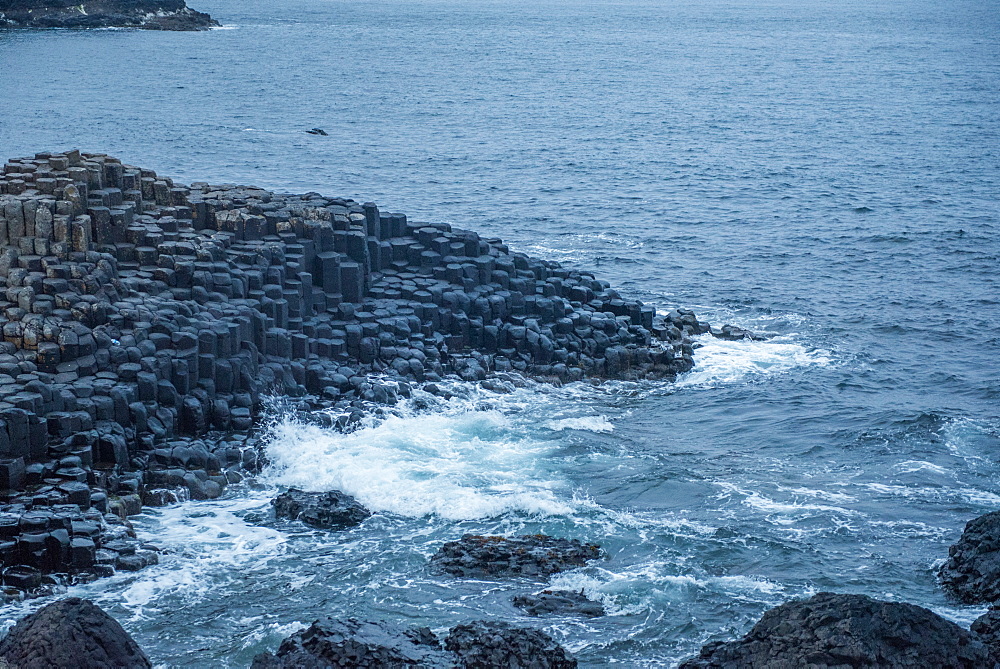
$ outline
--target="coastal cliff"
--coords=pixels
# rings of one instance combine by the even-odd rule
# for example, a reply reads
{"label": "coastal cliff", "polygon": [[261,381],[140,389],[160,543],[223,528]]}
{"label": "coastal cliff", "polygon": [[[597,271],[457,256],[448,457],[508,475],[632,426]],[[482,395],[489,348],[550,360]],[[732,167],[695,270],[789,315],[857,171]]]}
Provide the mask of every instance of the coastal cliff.
{"label": "coastal cliff", "polygon": [[[256,187],[199,183],[186,186],[110,157],[71,151],[8,161],[0,178],[0,544],[4,584],[26,592],[41,587],[52,573],[86,579],[155,562],[156,555],[135,543],[125,518],[147,505],[217,497],[227,484],[257,470],[261,457],[248,435],[267,396],[292,396],[301,408],[330,408],[336,428],[347,429],[369,408],[394,404],[418,383],[430,388],[447,374],[486,384],[497,374],[512,373],[559,383],[587,378],[670,379],[692,367],[692,336],[710,331],[688,310],[658,316],[653,308],[625,298],[592,275],[510,251],[503,242],[443,224],[424,224],[349,199],[273,193]],[[728,328],[719,336],[743,336]]]}
{"label": "coastal cliff", "polygon": [[221,25],[209,15],[188,8],[183,0],[87,0],[81,3],[74,0],[0,0],[0,27],[55,28],[87,28],[128,27],[155,30],[188,31],[209,29]]}

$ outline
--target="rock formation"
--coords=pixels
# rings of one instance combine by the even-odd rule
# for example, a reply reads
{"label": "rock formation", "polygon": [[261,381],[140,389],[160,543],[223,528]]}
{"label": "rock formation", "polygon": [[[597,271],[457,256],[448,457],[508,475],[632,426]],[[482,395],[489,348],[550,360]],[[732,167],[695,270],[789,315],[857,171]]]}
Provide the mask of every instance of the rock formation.
{"label": "rock formation", "polygon": [[188,8],[183,0],[85,0],[81,2],[74,0],[0,0],[0,27],[41,28],[85,28],[130,27],[155,30],[188,31],[209,29],[221,25],[210,16]]}
{"label": "rock formation", "polygon": [[291,520],[299,520],[307,525],[321,529],[341,529],[359,524],[371,515],[370,511],[357,502],[354,498],[339,491],[319,492],[306,492],[293,488],[281,494],[272,501],[276,517]]}
{"label": "rock formation", "polygon": [[604,608],[601,603],[589,599],[581,592],[562,590],[546,590],[536,594],[513,596],[512,601],[514,605],[524,610],[527,614],[535,616],[554,615],[571,615],[589,617],[599,617],[605,614]]}
{"label": "rock formation", "polygon": [[513,669],[576,669],[577,660],[546,633],[541,630],[518,628],[503,622],[476,621],[472,623],[459,625],[451,629],[445,641],[445,648],[457,657],[457,666],[466,669],[477,669],[489,667],[505,667]]}
{"label": "rock formation", "polygon": [[969,521],[959,541],[949,548],[949,560],[939,570],[940,579],[944,587],[966,603],[990,603],[1000,600],[1000,512],[995,511]]}
{"label": "rock formation", "polygon": [[594,276],[511,251],[502,242],[444,224],[413,223],[404,216],[342,198],[278,194],[253,187],[199,183],[186,186],[105,155],[70,151],[8,161],[0,178],[0,545],[4,584],[21,589],[52,573],[85,580],[121,567],[133,568],[156,559],[130,543],[125,518],[147,505],[217,497],[227,485],[260,468],[260,454],[248,432],[268,395],[292,397],[304,407],[336,408],[341,429],[372,405],[389,405],[410,394],[411,384],[432,384],[448,374],[479,382],[493,374],[512,373],[557,382],[599,378],[672,378],[692,367],[693,336],[710,330],[690,311],[677,310],[661,318],[638,301],[626,300]]}
{"label": "rock formation", "polygon": [[19,669],[46,669],[68,667],[79,669],[100,669],[119,668],[138,669],[152,667],[150,661],[136,643],[117,621],[91,602],[81,598],[67,598],[48,605],[20,620],[0,643],[0,657],[10,666]]}
{"label": "rock formation", "polygon": [[440,642],[428,628],[405,628],[385,622],[368,622],[351,619],[343,621],[328,618],[315,622],[308,628],[285,639],[276,653],[263,653],[255,657],[251,669],[292,669],[346,666],[361,668],[401,667],[480,669],[487,667],[504,667],[510,669],[574,669],[577,661],[547,634],[537,630],[517,628],[504,623],[477,622],[452,628],[442,649]]}
{"label": "rock formation", "polygon": [[926,609],[912,604],[879,601],[862,595],[820,593],[808,599],[789,602],[768,611],[746,636],[737,641],[712,643],[702,648],[700,656],[682,663],[678,669],[791,669],[801,667],[845,667],[879,669],[899,669],[921,667],[974,669],[993,666],[988,648],[972,633]]}
{"label": "rock formation", "polygon": [[466,534],[459,541],[447,542],[431,559],[431,567],[453,576],[469,578],[510,577],[515,576],[542,577],[584,565],[602,556],[598,545],[584,544],[575,539],[556,538],[543,535],[526,535],[519,537],[485,536]]}

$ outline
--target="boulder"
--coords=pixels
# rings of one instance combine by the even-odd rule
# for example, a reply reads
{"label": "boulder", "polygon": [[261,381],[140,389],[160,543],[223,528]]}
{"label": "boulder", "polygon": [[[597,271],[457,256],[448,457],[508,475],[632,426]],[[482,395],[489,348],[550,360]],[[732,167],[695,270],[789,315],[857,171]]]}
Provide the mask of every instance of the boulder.
{"label": "boulder", "polygon": [[943,586],[965,603],[986,603],[1000,600],[1000,510],[979,517],[968,522],[959,541],[949,548],[949,560],[940,568],[939,575]]}
{"label": "boulder", "polygon": [[604,608],[602,604],[589,599],[581,592],[562,590],[546,590],[536,594],[514,596],[512,600],[514,605],[522,609],[528,614],[533,616],[552,615],[573,615],[589,617],[599,617],[605,614]]}
{"label": "boulder", "polygon": [[251,669],[317,669],[337,666],[364,667],[451,667],[447,654],[443,652],[437,639],[428,628],[407,629],[390,623],[361,621],[350,619],[343,621],[328,618],[315,622],[309,627],[283,640],[276,654],[262,653],[254,658]]}
{"label": "boulder", "polygon": [[339,491],[319,492],[307,492],[293,488],[272,500],[276,517],[292,520],[298,520],[312,527],[323,529],[341,529],[357,525],[373,514],[352,497]]}
{"label": "boulder", "polygon": [[893,669],[920,667],[973,669],[993,666],[988,649],[974,634],[924,608],[912,604],[880,601],[863,595],[820,593],[808,599],[789,602],[768,611],[746,636],[737,641],[712,643],[703,647],[699,656],[681,663],[680,669],[796,669],[800,667],[839,667]]}
{"label": "boulder", "polygon": [[538,630],[517,628],[502,622],[477,622],[452,628],[443,648],[434,634],[427,628],[408,628],[390,623],[326,618],[314,622],[310,627],[284,639],[276,653],[263,652],[254,658],[251,669],[324,669],[328,667],[385,668],[420,667],[426,669],[460,668],[465,669],[484,669],[488,667],[503,667],[507,669],[570,669],[577,666],[576,660],[548,635]]}
{"label": "boulder", "polygon": [[479,621],[453,627],[445,641],[445,648],[455,655],[458,667],[470,669],[492,667],[502,667],[512,669],[573,669],[578,666],[576,659],[546,633],[539,630],[518,628],[503,622]]}
{"label": "boulder", "polygon": [[74,597],[61,600],[48,605],[20,620],[0,643],[0,657],[10,665],[19,669],[46,669],[66,667],[77,669],[143,668],[152,666],[149,659],[119,623],[90,601]]}
{"label": "boulder", "polygon": [[518,537],[487,536],[466,534],[459,541],[447,542],[431,559],[432,568],[454,576],[468,578],[506,576],[544,577],[559,572],[581,566],[600,557],[601,553],[599,546],[594,544],[584,544],[575,539],[556,538],[544,535],[526,535]]}
{"label": "boulder", "polygon": [[991,608],[988,612],[978,618],[971,626],[971,631],[978,636],[979,640],[986,645],[994,659],[995,662],[1000,663],[1000,609]]}

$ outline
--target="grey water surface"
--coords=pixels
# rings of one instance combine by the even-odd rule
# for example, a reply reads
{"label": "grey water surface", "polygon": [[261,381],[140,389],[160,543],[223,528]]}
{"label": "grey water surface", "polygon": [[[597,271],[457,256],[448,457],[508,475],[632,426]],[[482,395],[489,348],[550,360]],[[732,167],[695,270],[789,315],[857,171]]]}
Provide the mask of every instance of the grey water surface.
{"label": "grey water surface", "polygon": [[[529,386],[507,396],[456,386],[459,396],[427,413],[407,407],[348,436],[281,422],[268,449],[275,465],[255,486],[232,489],[224,499],[148,511],[135,521],[139,533],[169,550],[159,566],[74,589],[113,612],[160,666],[240,666],[320,615],[384,618],[442,629],[478,617],[545,627],[589,666],[663,667],[696,652],[704,642],[743,635],[765,610],[790,598],[828,589],[915,602],[966,625],[982,611],[947,599],[933,573],[967,520],[1000,507],[1000,6],[999,2],[702,1],[190,0],[226,26],[203,34],[133,31],[0,31],[0,158],[71,148],[105,152],[185,181],[238,182],[287,191],[350,196],[420,220],[444,221],[504,239],[517,249],[596,272],[627,294],[665,309],[686,305],[713,322],[732,322],[774,336],[765,342],[703,342],[695,370],[677,383]],[[427,558],[444,542],[467,532],[543,532],[599,542],[609,559],[545,582],[456,582],[427,572]],[[268,499],[281,484],[346,490],[379,513],[359,528],[338,534],[317,533],[267,520]],[[509,604],[510,596],[548,586],[581,588],[612,614],[592,620],[526,618]],[[8,624],[40,601],[3,609]]]}

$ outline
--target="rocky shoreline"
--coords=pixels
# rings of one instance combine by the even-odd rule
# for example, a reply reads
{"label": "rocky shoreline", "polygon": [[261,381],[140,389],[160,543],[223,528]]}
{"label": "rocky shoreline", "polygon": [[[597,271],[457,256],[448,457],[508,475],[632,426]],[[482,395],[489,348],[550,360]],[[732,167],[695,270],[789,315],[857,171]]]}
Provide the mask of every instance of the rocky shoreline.
{"label": "rocky shoreline", "polygon": [[67,0],[0,0],[0,28],[71,28],[75,29],[96,28],[135,28],[152,30],[191,31],[206,30],[221,25],[209,15],[189,8],[183,0],[86,0],[82,2]]}
{"label": "rocky shoreline", "polygon": [[447,374],[478,382],[508,371],[561,384],[586,378],[669,379],[692,368],[693,336],[709,332],[734,339],[748,335],[737,329],[713,329],[683,309],[658,317],[653,308],[625,298],[592,275],[511,251],[503,242],[443,224],[414,223],[402,214],[380,212],[376,205],[314,194],[288,195],[245,186],[178,183],[105,155],[70,152],[10,160],[0,176],[0,555],[6,597],[16,597],[156,562],[156,552],[137,543],[126,519],[148,505],[218,497],[227,485],[257,471],[262,460],[251,432],[268,396],[288,396],[298,409],[331,408],[338,427],[347,430],[370,407],[392,405],[421,383],[429,390]]}
{"label": "rocky shoreline", "polygon": [[[139,542],[127,519],[145,507],[220,496],[227,486],[259,471],[264,462],[255,430],[270,398],[281,397],[303,417],[323,407],[334,429],[351,430],[368,411],[395,404],[418,387],[435,395],[446,376],[501,389],[510,374],[559,384],[587,379],[672,379],[691,368],[696,334],[739,340],[752,335],[735,327],[712,328],[684,309],[661,315],[639,302],[625,299],[595,276],[511,251],[503,242],[443,224],[418,223],[348,199],[276,193],[248,186],[180,183],[105,155],[70,152],[10,160],[0,176],[0,545],[2,596],[6,601],[57,594],[67,586],[158,562],[158,547]],[[770,610],[743,640],[709,644],[683,667],[864,666],[993,666],[1000,663],[1000,615],[992,609],[967,631],[920,607],[851,595],[822,594]],[[441,640],[427,630],[371,621],[325,619],[286,639],[276,653],[257,656],[254,667],[319,666],[348,661],[353,666],[577,666],[573,657],[542,631],[483,621],[457,625]],[[427,567],[454,578],[544,578],[606,557],[599,546],[545,535],[507,537],[470,535],[442,545]],[[148,666],[148,659],[116,623],[84,599],[55,602],[22,621],[0,645],[1,661],[57,663],[62,656],[45,657],[34,638],[84,639]],[[940,572],[943,585],[965,603],[994,603],[1000,590],[1000,512],[971,521]],[[347,494],[288,490],[273,501],[275,518],[333,532],[364,522],[372,514]],[[604,607],[577,592],[547,590],[514,598],[513,605],[536,617],[600,617]]]}

